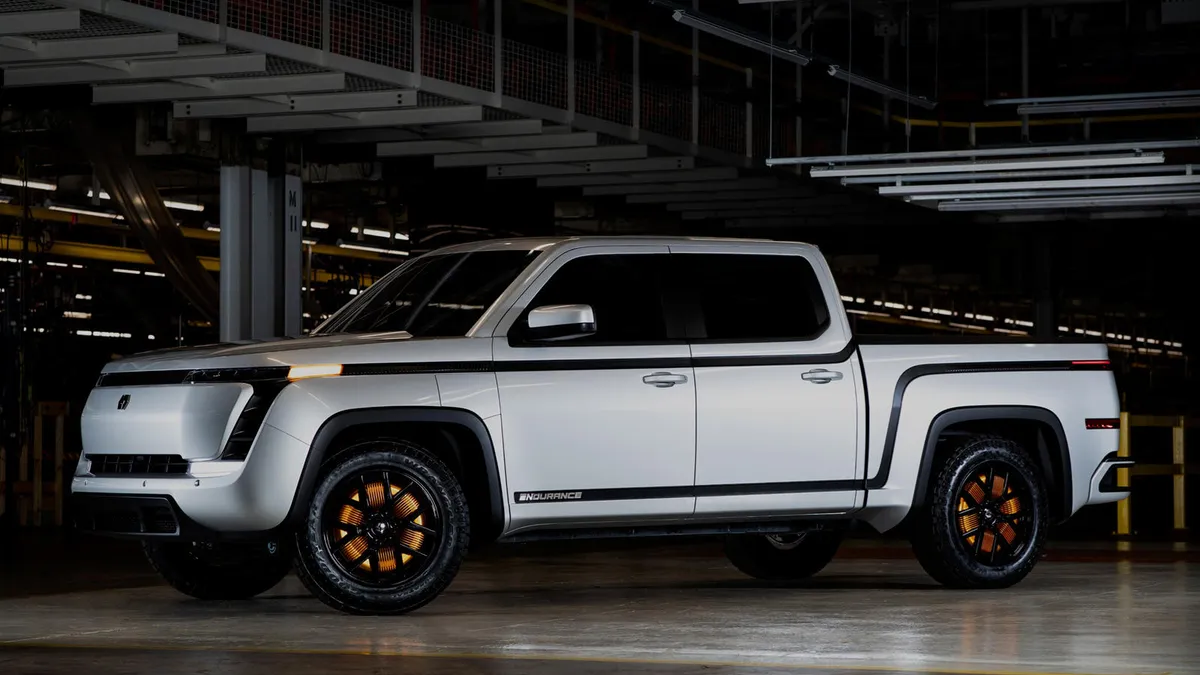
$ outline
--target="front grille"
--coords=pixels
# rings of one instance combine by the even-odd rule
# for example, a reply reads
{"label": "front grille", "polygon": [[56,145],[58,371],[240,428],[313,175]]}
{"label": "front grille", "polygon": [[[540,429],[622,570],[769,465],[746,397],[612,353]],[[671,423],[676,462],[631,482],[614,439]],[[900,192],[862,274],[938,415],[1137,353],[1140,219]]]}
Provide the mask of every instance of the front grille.
{"label": "front grille", "polygon": [[95,476],[146,475],[172,475],[187,474],[189,462],[178,455],[154,454],[144,455],[122,454],[88,454],[87,459],[91,460],[91,473]]}

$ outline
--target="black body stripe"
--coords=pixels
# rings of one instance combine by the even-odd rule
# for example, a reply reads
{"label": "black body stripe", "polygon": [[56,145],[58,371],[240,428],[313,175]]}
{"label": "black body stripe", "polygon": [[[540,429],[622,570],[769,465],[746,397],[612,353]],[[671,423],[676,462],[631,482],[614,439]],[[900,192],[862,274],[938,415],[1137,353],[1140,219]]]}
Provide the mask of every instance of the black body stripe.
{"label": "black body stripe", "polygon": [[[763,494],[794,494],[814,492],[849,491],[863,489],[863,480],[834,480],[767,483],[650,487],[586,489],[563,490],[559,489],[515,492],[513,498],[515,503],[551,503],[589,501],[606,501],[681,498],[735,496]],[[579,497],[575,499],[522,500],[522,495],[568,494],[579,493]]]}

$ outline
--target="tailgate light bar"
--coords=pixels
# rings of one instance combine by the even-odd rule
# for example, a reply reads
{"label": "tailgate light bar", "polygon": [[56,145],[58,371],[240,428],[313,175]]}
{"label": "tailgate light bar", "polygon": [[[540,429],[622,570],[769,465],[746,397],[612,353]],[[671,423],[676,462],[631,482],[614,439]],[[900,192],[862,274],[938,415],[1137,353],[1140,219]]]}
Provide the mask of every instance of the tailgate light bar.
{"label": "tailgate light bar", "polygon": [[1105,430],[1120,429],[1120,418],[1089,418],[1085,420],[1085,425],[1087,429],[1092,430],[1096,429]]}
{"label": "tailgate light bar", "polygon": [[1102,360],[1081,360],[1071,361],[1071,369],[1090,369],[1107,370],[1111,368],[1110,360],[1104,359]]}

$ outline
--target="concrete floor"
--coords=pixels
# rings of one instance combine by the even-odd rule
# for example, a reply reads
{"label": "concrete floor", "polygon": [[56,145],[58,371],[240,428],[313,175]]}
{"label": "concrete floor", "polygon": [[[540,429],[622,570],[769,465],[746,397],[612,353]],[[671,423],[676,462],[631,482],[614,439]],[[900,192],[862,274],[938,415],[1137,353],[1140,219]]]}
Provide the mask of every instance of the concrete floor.
{"label": "concrete floor", "polygon": [[254,601],[207,604],[190,600],[157,583],[130,550],[74,548],[68,555],[40,559],[32,550],[0,567],[0,673],[247,673],[271,670],[291,674],[400,672],[432,675],[447,673],[753,673],[791,671],[845,675],[856,672],[1000,674],[1091,673],[1200,673],[1200,565],[1186,562],[1043,562],[1019,587],[999,592],[957,592],[934,587],[903,548],[879,558],[850,549],[812,582],[789,588],[750,581],[727,564],[712,543],[689,542],[677,545],[556,547],[547,545],[501,548],[472,559],[446,594],[422,610],[402,618],[352,617],[334,613],[309,596],[294,577]]}

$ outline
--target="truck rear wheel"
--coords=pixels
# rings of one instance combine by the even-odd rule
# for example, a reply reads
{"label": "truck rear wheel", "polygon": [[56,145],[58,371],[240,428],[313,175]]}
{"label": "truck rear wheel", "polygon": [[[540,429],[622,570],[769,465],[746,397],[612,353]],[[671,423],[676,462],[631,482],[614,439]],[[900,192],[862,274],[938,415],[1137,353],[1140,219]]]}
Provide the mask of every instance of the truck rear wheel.
{"label": "truck rear wheel", "polygon": [[297,572],[310,591],[328,605],[343,612],[359,614],[399,614],[412,611],[431,601],[448,586],[457,573],[469,541],[469,515],[466,499],[453,473],[444,464],[420,446],[401,440],[366,441],[338,455],[315,489],[304,524],[296,534]]}
{"label": "truck rear wheel", "polygon": [[941,584],[957,588],[999,588],[1011,586],[1027,576],[1041,555],[1047,531],[1047,497],[1040,472],[1017,444],[998,437],[978,437],[956,450],[935,480],[925,506],[916,515],[912,544],[917,558],[928,574]]}
{"label": "truck rear wheel", "polygon": [[250,542],[151,542],[144,543],[143,548],[154,569],[174,588],[182,593],[201,600],[227,600],[248,599],[273,588],[288,574],[291,564],[290,555],[276,541]]}
{"label": "truck rear wheel", "polygon": [[842,539],[842,533],[837,531],[814,530],[805,532],[781,535],[738,535],[727,538],[725,546],[726,556],[737,569],[754,578],[772,581],[793,581],[805,579],[818,573],[831,561],[838,549]]}

